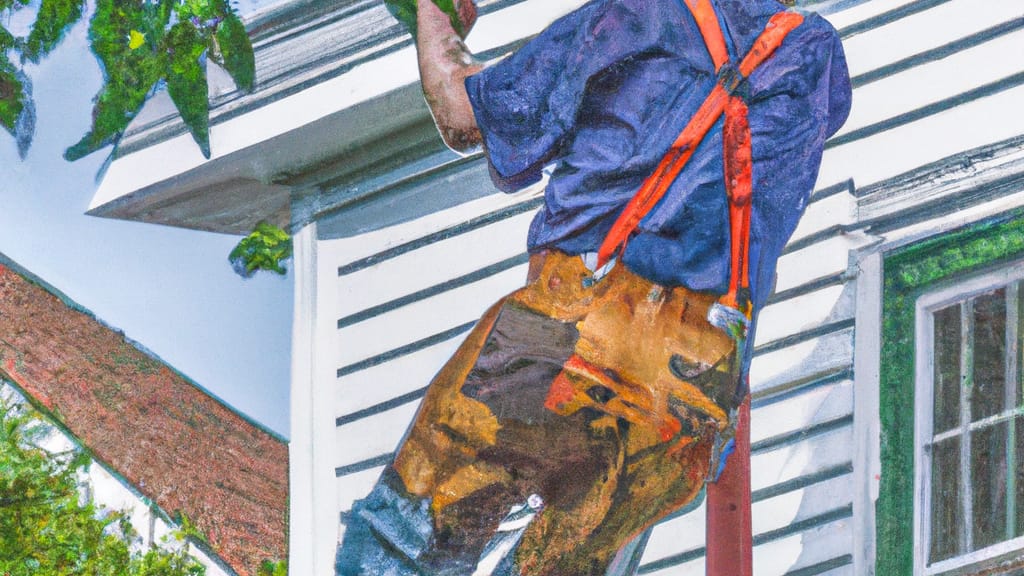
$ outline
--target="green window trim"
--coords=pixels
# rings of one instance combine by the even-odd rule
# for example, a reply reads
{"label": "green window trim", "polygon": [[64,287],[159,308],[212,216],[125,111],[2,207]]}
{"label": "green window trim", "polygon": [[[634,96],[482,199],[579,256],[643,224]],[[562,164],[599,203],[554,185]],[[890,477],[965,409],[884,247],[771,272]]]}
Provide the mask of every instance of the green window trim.
{"label": "green window trim", "polygon": [[914,575],[914,548],[915,360],[915,303],[922,294],[948,283],[992,269],[1024,257],[1024,210],[1018,209],[995,218],[893,251],[884,257],[882,317],[882,337],[879,396],[881,477],[876,508],[876,573],[880,575]]}

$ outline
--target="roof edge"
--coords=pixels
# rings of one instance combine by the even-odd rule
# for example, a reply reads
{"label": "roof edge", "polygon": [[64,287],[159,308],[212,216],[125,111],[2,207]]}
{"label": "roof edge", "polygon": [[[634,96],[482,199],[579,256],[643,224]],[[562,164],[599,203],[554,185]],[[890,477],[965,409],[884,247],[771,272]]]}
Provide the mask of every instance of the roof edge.
{"label": "roof edge", "polygon": [[[216,402],[251,426],[266,434],[278,442],[287,446],[289,442],[287,438],[240,411],[212,392],[164,360],[160,356],[137,341],[130,338],[121,329],[111,325],[97,316],[90,310],[79,304],[62,291],[58,289],[4,254],[0,251],[0,265],[11,270],[29,282],[39,287],[59,300],[70,309],[83,314],[109,330],[122,337],[124,341],[143,354],[160,363],[185,382]],[[5,381],[15,384],[18,383],[0,369],[0,373]],[[16,386],[23,395],[28,397],[20,386]]]}

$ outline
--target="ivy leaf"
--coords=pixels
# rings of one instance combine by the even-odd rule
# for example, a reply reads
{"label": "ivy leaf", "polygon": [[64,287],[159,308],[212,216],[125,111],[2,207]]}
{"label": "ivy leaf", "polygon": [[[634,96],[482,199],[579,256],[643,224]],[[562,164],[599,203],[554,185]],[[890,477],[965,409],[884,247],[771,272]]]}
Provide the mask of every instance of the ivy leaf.
{"label": "ivy leaf", "polygon": [[[167,54],[162,45],[164,30],[170,19],[171,0],[161,0],[155,3],[148,0],[98,0],[96,11],[90,23],[89,33],[92,46],[104,72],[104,85],[95,100],[92,129],[77,143],[65,152],[65,159],[75,160],[116,141],[138,112],[155,84],[167,71]],[[131,33],[134,29],[145,34],[145,44],[136,49],[131,49]]]}
{"label": "ivy leaf", "polygon": [[210,158],[209,129],[208,88],[205,65],[206,42],[199,30],[188,20],[173,25],[166,38],[169,56],[166,77],[168,92],[195,140],[206,158]]}
{"label": "ivy leaf", "polygon": [[[444,13],[449,16],[452,27],[464,39],[476,20],[476,12],[475,5],[469,0],[432,0]],[[412,36],[416,36],[416,0],[384,0],[385,5],[391,14],[408,29]]]}
{"label": "ivy leaf", "polygon": [[[469,29],[475,22],[476,14],[474,6],[470,0],[458,0],[466,14],[460,14],[459,7],[456,6],[456,0],[432,0],[444,13],[448,15],[452,26],[462,39],[469,33]],[[463,21],[463,17],[471,19],[466,22]]]}
{"label": "ivy leaf", "polygon": [[81,18],[84,6],[84,0],[42,0],[36,20],[26,41],[23,54],[29,61],[38,62],[40,57],[50,52],[61,40],[68,29]]}
{"label": "ivy leaf", "polygon": [[229,255],[229,260],[235,272],[244,278],[250,278],[259,270],[271,271],[281,275],[287,274],[282,262],[292,256],[292,244],[291,237],[283,230],[271,224],[261,221],[249,235],[242,239]]}
{"label": "ivy leaf", "polygon": [[228,12],[217,26],[215,38],[215,50],[211,52],[218,63],[222,65],[232,78],[239,89],[248,92],[253,89],[255,74],[255,61],[253,49],[248,35],[242,22],[235,14]]}
{"label": "ivy leaf", "polygon": [[384,0],[384,4],[391,14],[402,24],[407,28],[411,35],[415,38],[417,33],[416,16],[416,0]]}
{"label": "ivy leaf", "polygon": [[0,57],[0,124],[15,137],[19,155],[24,160],[33,139],[36,119],[34,102],[32,98],[32,87],[30,79],[21,71],[16,69],[6,58]]}

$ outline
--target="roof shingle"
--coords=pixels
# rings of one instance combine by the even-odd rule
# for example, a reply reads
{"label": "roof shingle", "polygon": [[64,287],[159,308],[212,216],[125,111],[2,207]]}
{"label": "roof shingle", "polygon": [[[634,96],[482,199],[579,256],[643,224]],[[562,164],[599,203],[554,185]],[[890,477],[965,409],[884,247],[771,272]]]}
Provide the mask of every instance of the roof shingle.
{"label": "roof shingle", "polygon": [[183,511],[206,538],[209,548],[241,576],[254,575],[261,561],[285,559],[287,552],[288,453],[286,443],[237,414],[161,362],[143,352],[89,314],[64,303],[60,298],[0,263],[0,373],[21,388],[83,443],[101,461],[117,472],[171,516]]}

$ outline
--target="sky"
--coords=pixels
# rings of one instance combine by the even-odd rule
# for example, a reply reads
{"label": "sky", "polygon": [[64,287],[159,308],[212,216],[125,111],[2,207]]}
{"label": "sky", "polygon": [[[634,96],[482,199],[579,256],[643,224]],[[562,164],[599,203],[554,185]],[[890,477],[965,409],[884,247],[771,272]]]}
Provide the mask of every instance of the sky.
{"label": "sky", "polygon": [[[0,130],[0,252],[118,330],[244,415],[283,436],[288,436],[292,284],[291,270],[286,278],[264,273],[245,281],[233,272],[226,258],[240,237],[98,218],[83,215],[97,187],[96,174],[110,151],[109,147],[71,164],[62,158],[63,151],[88,131],[93,97],[101,87],[101,71],[85,39],[87,22],[85,18],[73,28],[60,46],[39,64],[25,67],[32,81],[37,113],[36,136],[25,160],[19,159],[13,138]],[[242,15],[272,2],[265,0],[247,0],[237,4]]]}

